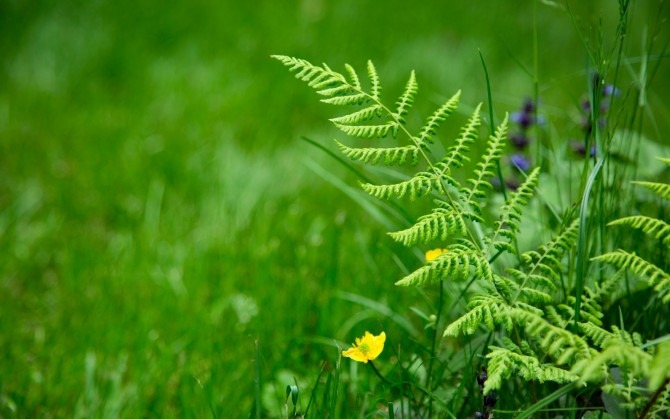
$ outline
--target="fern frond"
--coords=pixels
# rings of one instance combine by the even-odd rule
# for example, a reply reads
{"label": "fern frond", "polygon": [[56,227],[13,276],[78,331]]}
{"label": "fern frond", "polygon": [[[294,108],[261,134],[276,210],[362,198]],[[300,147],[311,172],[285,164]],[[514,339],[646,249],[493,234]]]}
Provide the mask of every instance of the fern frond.
{"label": "fern frond", "polygon": [[609,226],[618,225],[627,225],[637,229],[639,229],[655,238],[660,240],[667,245],[670,245],[670,224],[656,218],[640,215],[635,216],[624,217],[611,222],[608,224]]}
{"label": "fern frond", "polygon": [[381,89],[381,85],[379,76],[377,71],[374,65],[371,60],[368,60],[367,65],[367,72],[371,85],[371,94],[372,98],[376,101],[380,101]]}
{"label": "fern frond", "polygon": [[446,240],[450,237],[465,235],[466,227],[464,220],[456,209],[439,207],[433,209],[431,213],[420,217],[415,224],[407,229],[395,232],[388,233],[394,240],[408,246],[421,242],[428,242],[435,239]]}
{"label": "fern frond", "polygon": [[520,285],[511,279],[495,275],[494,281],[496,288],[506,300],[511,301],[519,298],[528,303],[538,306],[549,303],[554,299],[549,294],[538,289]]}
{"label": "fern frond", "polygon": [[666,200],[670,200],[670,184],[654,182],[644,181],[633,181],[632,183],[642,186],[650,190],[661,198]]}
{"label": "fern frond", "polygon": [[526,332],[537,341],[542,349],[549,355],[555,358],[557,365],[561,365],[584,359],[589,359],[596,353],[581,336],[575,334],[564,328],[550,323],[540,316],[529,316],[529,320],[526,324]]}
{"label": "fern frond", "polygon": [[491,282],[493,273],[488,261],[485,257],[470,246],[464,240],[460,243],[454,244],[449,247],[449,251],[444,253],[434,260],[423,266],[396,282],[396,285],[403,286],[420,286],[432,282],[449,279],[456,280],[461,280],[474,275]]}
{"label": "fern frond", "polygon": [[417,164],[418,160],[418,148],[413,145],[399,147],[379,148],[361,148],[349,147],[336,140],[334,140],[344,155],[353,160],[374,165],[381,160],[387,165],[402,165],[408,162],[413,165]]}
{"label": "fern frond", "polygon": [[439,180],[435,179],[429,172],[417,172],[411,179],[394,184],[386,185],[378,185],[367,183],[362,184],[362,189],[371,195],[380,199],[401,198],[408,195],[411,200],[428,194],[435,189],[439,189]]}
{"label": "fern frond", "polygon": [[627,269],[638,275],[647,277],[654,288],[662,297],[662,301],[666,303],[670,301],[670,275],[655,265],[638,256],[634,253],[630,253],[624,250],[619,250],[601,255],[592,259],[604,262],[612,265],[620,269]]}
{"label": "fern frond", "polygon": [[558,312],[554,306],[548,306],[544,308],[546,320],[551,324],[555,326],[563,328],[567,328],[570,323],[570,318],[566,319]]}
{"label": "fern frond", "polygon": [[503,382],[513,376],[519,376],[528,381],[536,381],[543,382],[550,381],[558,383],[567,383],[576,381],[578,377],[569,371],[554,366],[548,363],[540,363],[537,357],[524,355],[512,351],[504,348],[489,346],[490,352],[485,356],[489,359],[487,367],[488,377],[484,386],[483,392],[487,395],[490,391],[500,389]]}
{"label": "fern frond", "polygon": [[354,68],[350,65],[346,63],[345,64],[345,68],[349,75],[351,80],[351,84],[358,90],[362,90],[362,87],[357,73]]}
{"label": "fern frond", "polygon": [[[350,136],[362,138],[385,138],[390,132],[392,136],[396,136],[398,128],[398,124],[395,122],[389,122],[385,124],[375,125],[355,125],[339,123],[334,123],[336,127],[345,133]],[[337,97],[341,99],[345,97]]]}
{"label": "fern frond", "polygon": [[556,289],[556,283],[560,282],[560,278],[562,266],[561,261],[565,252],[576,245],[578,228],[578,219],[576,219],[555,238],[539,247],[537,251],[533,250],[528,251],[522,254],[521,258],[526,269],[522,270],[513,268],[507,269],[507,272],[520,282],[524,286],[528,283],[546,287],[553,290]]}
{"label": "fern frond", "polygon": [[278,60],[288,67],[290,72],[296,72],[295,77],[307,83],[311,87],[317,89],[321,89],[329,85],[339,86],[348,84],[344,76],[331,70],[326,66],[322,67],[314,65],[306,60],[280,55],[272,55],[271,57]]}
{"label": "fern frond", "polygon": [[461,94],[460,89],[430,116],[425,124],[421,129],[418,139],[418,144],[433,143],[432,136],[436,134],[437,130],[442,122],[443,122],[457,109]]}
{"label": "fern frond", "polygon": [[472,188],[461,190],[465,197],[464,201],[467,205],[472,207],[477,214],[481,214],[481,209],[479,203],[475,200],[486,197],[485,191],[492,188],[489,180],[495,176],[495,169],[498,162],[500,160],[507,136],[508,126],[508,115],[506,115],[503,121],[497,128],[494,135],[490,137],[487,149],[485,153],[474,172],[474,178],[468,180]]}
{"label": "fern frond", "polygon": [[508,268],[506,272],[515,279],[521,284],[528,284],[533,285],[538,288],[543,287],[550,290],[555,290],[556,286],[554,282],[544,274],[539,274],[527,273],[517,269],[512,268]]}
{"label": "fern frond", "polygon": [[326,99],[321,99],[322,102],[338,106],[359,105],[365,102],[368,96],[364,93],[352,93],[352,94],[336,96],[330,97]]}
{"label": "fern frond", "polygon": [[470,146],[478,139],[478,131],[481,124],[481,119],[480,112],[482,104],[479,103],[466,123],[461,129],[460,133],[454,144],[447,149],[445,156],[441,162],[445,167],[451,170],[462,167],[464,163],[470,161],[466,154],[470,150]]}
{"label": "fern frond", "polygon": [[506,314],[510,312],[510,308],[504,300],[499,295],[474,295],[468,304],[468,312],[450,324],[445,330],[443,334],[444,337],[450,336],[455,337],[461,334],[468,335],[474,334],[482,324],[486,325],[490,330],[494,330],[496,324],[502,324],[506,330],[511,330],[514,324],[511,317]]}
{"label": "fern frond", "polygon": [[[520,230],[519,222],[521,218],[523,207],[527,206],[530,199],[539,180],[540,169],[538,166],[529,174],[525,180],[511,195],[507,202],[502,206],[499,220],[495,222],[493,238],[491,239],[491,243],[497,250],[506,250],[514,252],[511,244]],[[505,237],[507,241],[495,240],[499,236]]]}
{"label": "fern frond", "polygon": [[605,349],[589,360],[582,360],[574,365],[571,371],[575,374],[580,376],[580,381],[583,383],[590,381],[598,381],[602,380],[604,371],[607,371],[607,367],[611,365],[616,365],[629,371],[633,376],[642,377],[646,377],[649,373],[652,359],[651,355],[645,352],[641,349],[617,338],[613,338],[605,342]]}
{"label": "fern frond", "polygon": [[378,104],[374,104],[358,111],[342,116],[330,119],[330,121],[336,124],[342,124],[349,125],[358,123],[368,121],[379,115],[379,113],[382,108],[382,106]]}
{"label": "fern frond", "polygon": [[418,90],[418,85],[416,79],[415,72],[411,71],[409,79],[403,92],[396,103],[396,110],[394,113],[395,118],[402,123],[404,123],[404,116],[406,115],[413,104],[414,100],[414,97]]}

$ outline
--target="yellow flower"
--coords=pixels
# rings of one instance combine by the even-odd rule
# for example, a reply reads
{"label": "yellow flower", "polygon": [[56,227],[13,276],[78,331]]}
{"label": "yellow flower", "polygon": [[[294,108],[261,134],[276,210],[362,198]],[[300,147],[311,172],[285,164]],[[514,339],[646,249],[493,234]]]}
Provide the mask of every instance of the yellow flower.
{"label": "yellow flower", "polygon": [[384,344],[386,337],[385,332],[381,332],[381,334],[377,336],[372,335],[371,333],[366,331],[364,336],[361,338],[356,338],[356,344],[347,350],[342,351],[342,355],[356,361],[366,363],[377,358],[383,350]]}
{"label": "yellow flower", "polygon": [[449,249],[443,249],[437,248],[439,249],[435,249],[427,251],[425,255],[426,262],[430,262],[436,259],[443,254],[449,251],[447,250]]}

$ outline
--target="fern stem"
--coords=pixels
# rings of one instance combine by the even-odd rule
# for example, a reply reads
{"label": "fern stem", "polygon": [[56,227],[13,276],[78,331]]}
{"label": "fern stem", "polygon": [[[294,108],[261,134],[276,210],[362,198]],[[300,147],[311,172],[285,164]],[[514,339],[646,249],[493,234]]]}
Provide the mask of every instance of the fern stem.
{"label": "fern stem", "polygon": [[639,419],[645,419],[658,398],[664,390],[670,383],[670,378],[666,378],[666,379],[659,387],[654,393],[645,406],[643,410],[640,414]]}

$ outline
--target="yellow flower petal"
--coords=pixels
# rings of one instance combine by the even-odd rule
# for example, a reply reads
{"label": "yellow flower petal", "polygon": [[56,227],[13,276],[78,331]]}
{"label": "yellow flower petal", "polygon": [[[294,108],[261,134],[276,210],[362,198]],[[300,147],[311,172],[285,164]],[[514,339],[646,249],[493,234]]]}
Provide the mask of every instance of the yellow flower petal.
{"label": "yellow flower petal", "polygon": [[449,251],[447,250],[449,249],[442,249],[438,248],[436,249],[430,250],[425,253],[425,256],[426,262],[430,262],[436,259],[443,254]]}
{"label": "yellow flower petal", "polygon": [[381,334],[377,336],[372,335],[371,333],[366,331],[364,336],[361,338],[356,338],[356,343],[349,349],[342,351],[342,355],[358,362],[366,363],[377,358],[383,350],[384,344],[386,337],[385,332],[381,332]]}

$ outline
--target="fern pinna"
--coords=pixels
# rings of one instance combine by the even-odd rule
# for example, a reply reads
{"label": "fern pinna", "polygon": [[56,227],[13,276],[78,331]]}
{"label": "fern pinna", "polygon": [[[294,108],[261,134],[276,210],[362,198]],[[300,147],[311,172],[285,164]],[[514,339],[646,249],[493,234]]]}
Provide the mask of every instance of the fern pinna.
{"label": "fern pinna", "polygon": [[[627,403],[643,400],[631,385],[625,389],[608,379],[608,366],[616,364],[628,373],[629,384],[648,376],[650,364],[665,362],[641,347],[642,343],[619,329],[607,331],[600,320],[601,303],[619,278],[615,275],[603,282],[593,282],[583,293],[583,300],[578,308],[580,322],[574,323],[576,306],[566,285],[566,256],[571,254],[577,242],[578,220],[564,220],[565,227],[552,238],[535,249],[521,252],[515,242],[521,231],[520,221],[534,194],[540,178],[539,167],[525,174],[523,183],[511,193],[492,221],[483,211],[482,202],[488,197],[507,138],[508,118],[503,119],[486,141],[486,150],[468,173],[471,147],[480,138],[481,104],[476,107],[454,140],[446,144],[446,151],[441,158],[433,158],[432,146],[437,140],[437,130],[457,108],[461,92],[455,93],[433,112],[415,133],[405,122],[418,90],[416,75],[413,71],[399,97],[392,106],[383,101],[380,77],[372,62],[367,62],[367,88],[353,67],[346,63],[344,75],[325,65],[315,65],[305,60],[276,54],[275,58],[320,95],[323,103],[357,109],[331,119],[332,123],[348,136],[367,139],[397,138],[401,146],[355,147],[336,140],[337,147],[350,159],[366,164],[406,165],[413,168],[408,180],[391,184],[363,184],[362,189],[378,199],[430,199],[433,205],[431,210],[406,229],[389,233],[392,239],[406,246],[425,245],[436,240],[447,242],[447,249],[395,283],[400,286],[417,286],[444,281],[476,281],[476,291],[468,296],[467,312],[446,326],[443,336],[470,335],[482,329],[497,332],[496,344],[488,346],[488,370],[484,388],[485,394],[501,389],[505,382],[517,377],[536,382],[578,383],[597,382]],[[657,288],[667,289],[667,275],[634,261],[622,261],[618,254],[603,255],[604,261],[629,267],[639,273],[652,273]],[[619,223],[633,225],[655,234],[666,243],[670,234],[667,224],[636,219]],[[504,267],[497,258],[517,261],[514,267]],[[460,182],[454,174],[459,169],[465,171],[466,183]],[[434,391],[439,384],[434,380],[434,387],[427,390]],[[656,378],[654,383],[660,385],[663,380]]]}

